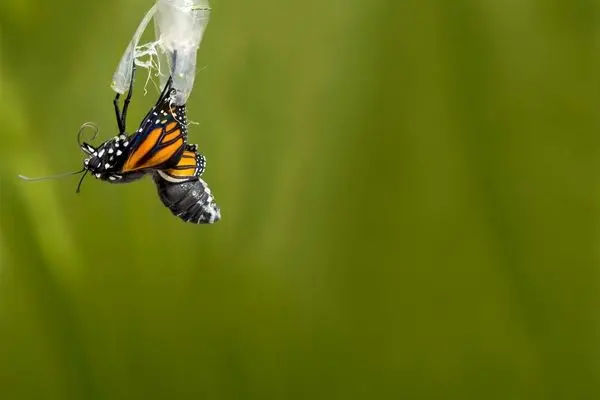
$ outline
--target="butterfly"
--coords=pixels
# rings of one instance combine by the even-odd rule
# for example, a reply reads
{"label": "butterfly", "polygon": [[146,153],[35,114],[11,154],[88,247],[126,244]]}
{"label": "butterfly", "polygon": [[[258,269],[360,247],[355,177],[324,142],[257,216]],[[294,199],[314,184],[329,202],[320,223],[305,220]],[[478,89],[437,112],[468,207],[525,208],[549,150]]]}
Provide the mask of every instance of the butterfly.
{"label": "butterfly", "polygon": [[95,129],[93,140],[99,131],[92,124],[84,124],[77,134],[79,146],[86,156],[82,170],[64,174],[39,178],[30,178],[20,175],[23,180],[34,181],[51,179],[83,173],[77,188],[78,193],[83,180],[88,172],[100,180],[115,183],[127,183],[140,179],[146,175],[151,174],[157,187],[159,197],[163,203],[175,215],[187,222],[211,224],[220,220],[220,211],[207,185],[200,177],[206,166],[206,158],[198,153],[196,145],[187,144],[187,118],[185,105],[175,105],[176,91],[172,85],[172,77],[170,77],[158,100],[143,119],[138,130],[130,135],[126,134],[126,117],[133,90],[134,65],[130,87],[121,113],[118,103],[120,94],[116,95],[113,102],[119,131],[118,135],[96,147],[80,140],[84,128],[91,127]]}
{"label": "butterfly", "polygon": [[162,170],[158,169],[152,172],[152,176],[157,188],[159,197],[165,206],[176,216],[187,222],[202,224],[211,224],[220,220],[221,216],[220,211],[208,186],[200,177],[204,171],[206,164],[206,160],[204,156],[198,153],[196,145],[187,145],[177,165],[171,168]]}
{"label": "butterfly", "polygon": [[84,142],[79,141],[81,149],[88,157],[84,161],[84,167],[85,173],[89,172],[98,179],[114,183],[126,183],[140,178],[151,169],[166,169],[176,165],[184,150],[187,137],[187,121],[185,105],[174,105],[175,91],[172,87],[172,77],[168,82],[155,105],[148,113],[142,121],[138,130],[130,136],[125,133],[127,107],[131,98],[132,88],[130,88],[122,113],[119,112],[118,102],[119,94],[115,97],[114,104],[120,134],[96,147]]}

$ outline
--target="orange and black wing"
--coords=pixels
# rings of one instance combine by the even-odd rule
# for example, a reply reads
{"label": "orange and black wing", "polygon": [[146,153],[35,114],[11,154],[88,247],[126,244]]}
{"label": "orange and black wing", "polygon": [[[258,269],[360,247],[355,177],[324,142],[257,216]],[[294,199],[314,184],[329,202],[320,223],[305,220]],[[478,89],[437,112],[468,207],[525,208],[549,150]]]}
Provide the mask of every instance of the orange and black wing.
{"label": "orange and black wing", "polygon": [[125,145],[129,147],[129,155],[122,168],[123,173],[148,169],[159,169],[170,168],[178,163],[184,151],[187,138],[187,122],[185,105],[177,106],[172,103],[172,91],[168,91],[167,95],[163,94],[156,105],[148,114],[137,131]]}
{"label": "orange and black wing", "polygon": [[170,168],[158,171],[162,178],[170,182],[183,182],[195,179],[203,174],[206,164],[206,160],[204,156],[198,153],[196,145],[187,145],[178,163],[174,166]]}

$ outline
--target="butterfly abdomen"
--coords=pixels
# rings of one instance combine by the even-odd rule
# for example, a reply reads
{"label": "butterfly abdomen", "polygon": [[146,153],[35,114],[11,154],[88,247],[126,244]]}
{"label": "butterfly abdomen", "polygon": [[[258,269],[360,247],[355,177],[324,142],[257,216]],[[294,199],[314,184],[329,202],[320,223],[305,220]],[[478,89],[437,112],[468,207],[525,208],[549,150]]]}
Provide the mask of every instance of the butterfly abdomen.
{"label": "butterfly abdomen", "polygon": [[203,180],[199,178],[183,182],[171,182],[167,180],[158,171],[153,173],[153,179],[157,186],[158,194],[161,200],[171,211],[175,215],[187,222],[212,224],[220,220],[220,210],[213,197],[211,191]]}

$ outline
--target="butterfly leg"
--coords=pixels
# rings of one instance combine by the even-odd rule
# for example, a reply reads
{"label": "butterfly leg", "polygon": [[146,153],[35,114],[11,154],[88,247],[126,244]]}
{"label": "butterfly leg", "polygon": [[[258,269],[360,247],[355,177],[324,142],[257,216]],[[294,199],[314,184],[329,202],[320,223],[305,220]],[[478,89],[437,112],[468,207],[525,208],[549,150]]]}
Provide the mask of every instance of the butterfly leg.
{"label": "butterfly leg", "polygon": [[122,113],[120,112],[118,103],[121,94],[117,93],[113,101],[119,132],[120,134],[124,134],[126,130],[126,118],[127,112],[130,102],[132,96],[136,67],[134,62],[132,69],[132,75],[131,80],[126,99],[125,99]]}
{"label": "butterfly leg", "polygon": [[115,110],[116,118],[118,126],[119,134],[123,134],[125,131],[124,126],[123,128],[122,123],[121,116],[118,103],[120,97],[120,93],[117,93],[113,101],[114,108]]}
{"label": "butterfly leg", "polygon": [[123,111],[121,115],[121,125],[123,130],[124,131],[120,133],[124,133],[126,128],[126,120],[127,112],[131,99],[133,93],[133,89],[136,69],[135,62],[134,63],[132,67],[132,75],[130,85],[129,87],[127,96],[124,102]]}

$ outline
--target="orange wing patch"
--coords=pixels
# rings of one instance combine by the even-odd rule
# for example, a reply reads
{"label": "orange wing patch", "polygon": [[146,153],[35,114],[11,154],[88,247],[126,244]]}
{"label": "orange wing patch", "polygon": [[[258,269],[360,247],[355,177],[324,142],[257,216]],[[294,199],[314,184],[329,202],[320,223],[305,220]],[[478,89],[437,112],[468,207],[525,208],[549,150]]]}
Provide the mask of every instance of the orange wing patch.
{"label": "orange wing patch", "polygon": [[[177,129],[174,131],[166,135],[165,136],[162,141],[164,143],[168,142],[172,140],[173,140],[179,136],[181,136],[181,130]],[[168,133],[168,130],[167,131]]]}
{"label": "orange wing patch", "polygon": [[142,168],[138,164],[143,157],[154,148],[164,128],[160,127],[161,128],[155,128],[146,138],[141,144],[129,157],[123,167],[123,172],[127,172]]}
{"label": "orange wing patch", "polygon": [[185,151],[182,156],[178,164],[174,167],[165,171],[165,172],[173,177],[178,178],[195,178],[197,171],[197,161],[195,153],[190,151]]}
{"label": "orange wing patch", "polygon": [[183,139],[180,138],[175,142],[163,148],[158,151],[147,161],[141,165],[135,169],[139,169],[150,168],[159,165],[167,161],[180,150],[184,143]]}
{"label": "orange wing patch", "polygon": [[196,165],[196,158],[194,153],[187,151],[185,151],[182,156],[182,157],[176,167],[195,167]]}
{"label": "orange wing patch", "polygon": [[174,177],[180,178],[184,178],[188,177],[191,178],[195,177],[195,168],[190,168],[192,169],[179,170],[181,169],[170,169],[166,171],[166,173]]}
{"label": "orange wing patch", "polygon": [[183,153],[182,157],[190,158],[195,159],[196,156],[194,152],[187,150]]}

